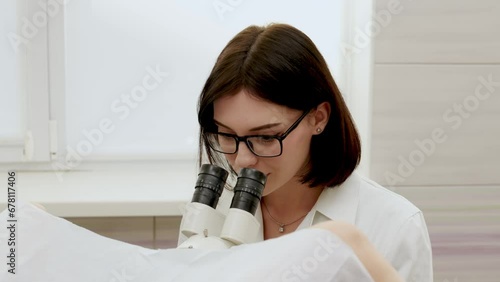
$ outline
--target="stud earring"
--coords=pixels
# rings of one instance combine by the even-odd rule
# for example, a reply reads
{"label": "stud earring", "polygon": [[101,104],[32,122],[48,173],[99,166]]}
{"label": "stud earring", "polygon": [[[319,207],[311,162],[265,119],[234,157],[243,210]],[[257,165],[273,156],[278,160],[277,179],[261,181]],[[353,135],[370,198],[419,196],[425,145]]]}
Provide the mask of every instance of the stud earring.
{"label": "stud earring", "polygon": [[317,133],[321,133],[322,129],[320,128],[318,128],[316,129]]}

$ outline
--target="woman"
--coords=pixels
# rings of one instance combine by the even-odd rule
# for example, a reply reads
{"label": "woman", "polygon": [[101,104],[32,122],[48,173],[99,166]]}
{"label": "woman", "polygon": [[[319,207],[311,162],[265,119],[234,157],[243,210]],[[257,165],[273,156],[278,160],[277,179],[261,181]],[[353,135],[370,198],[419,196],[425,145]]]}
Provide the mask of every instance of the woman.
{"label": "woman", "polygon": [[[200,96],[198,114],[200,126],[200,164],[205,156],[210,163],[224,166],[236,174],[241,168],[252,167],[267,174],[267,181],[256,217],[261,223],[261,239],[265,240],[281,236],[325,221],[340,220],[355,225],[390,263],[406,281],[432,281],[432,264],[430,243],[425,222],[421,211],[404,198],[353,172],[360,161],[360,140],[351,116],[324,59],[312,41],[303,33],[294,27],[283,24],[272,24],[265,27],[251,26],[240,32],[228,43],[219,56],[208,78]],[[224,211],[229,206],[230,192],[222,196],[218,209]]]}

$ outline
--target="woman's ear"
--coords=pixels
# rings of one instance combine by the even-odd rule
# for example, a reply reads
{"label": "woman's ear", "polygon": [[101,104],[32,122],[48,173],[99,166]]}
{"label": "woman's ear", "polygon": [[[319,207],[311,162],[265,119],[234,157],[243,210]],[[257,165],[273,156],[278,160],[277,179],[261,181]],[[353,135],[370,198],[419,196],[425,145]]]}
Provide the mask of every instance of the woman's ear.
{"label": "woman's ear", "polygon": [[314,117],[312,121],[313,125],[313,129],[315,132],[315,134],[321,134],[324,130],[329,120],[329,118],[331,111],[331,107],[329,103],[327,102],[323,102],[317,106],[313,113]]}

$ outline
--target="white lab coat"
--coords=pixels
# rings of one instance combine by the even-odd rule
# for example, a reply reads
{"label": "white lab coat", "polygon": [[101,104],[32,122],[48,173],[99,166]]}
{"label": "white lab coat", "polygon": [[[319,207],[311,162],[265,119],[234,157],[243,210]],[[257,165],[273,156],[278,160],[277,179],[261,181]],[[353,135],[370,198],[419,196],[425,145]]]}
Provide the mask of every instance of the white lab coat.
{"label": "white lab coat", "polygon": [[[340,220],[348,222],[358,227],[368,238],[377,249],[392,265],[406,281],[423,282],[433,281],[432,258],[432,251],[427,228],[422,212],[405,198],[354,172],[344,183],[337,187],[325,189],[314,206],[297,229],[303,229],[317,223],[329,220]],[[225,190],[219,201],[217,209],[226,214],[228,210],[233,196],[231,191]],[[258,241],[263,240],[262,217],[262,210],[258,208],[255,215],[261,225]],[[186,238],[180,233],[179,243],[183,242]]]}

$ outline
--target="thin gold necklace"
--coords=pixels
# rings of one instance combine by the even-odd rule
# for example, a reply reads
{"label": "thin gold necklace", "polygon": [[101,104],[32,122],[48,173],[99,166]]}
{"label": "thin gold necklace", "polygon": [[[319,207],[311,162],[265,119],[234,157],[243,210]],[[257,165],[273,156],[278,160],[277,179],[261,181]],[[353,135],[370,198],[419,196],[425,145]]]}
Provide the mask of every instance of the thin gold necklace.
{"label": "thin gold necklace", "polygon": [[264,207],[268,214],[271,218],[279,227],[278,231],[281,233],[282,233],[286,230],[284,228],[287,226],[292,224],[304,218],[308,213],[307,213],[299,218],[289,223],[287,223],[285,224],[280,222],[273,217],[269,211],[264,201],[262,201],[262,203]]}

